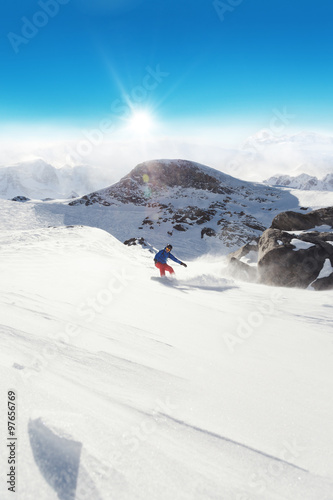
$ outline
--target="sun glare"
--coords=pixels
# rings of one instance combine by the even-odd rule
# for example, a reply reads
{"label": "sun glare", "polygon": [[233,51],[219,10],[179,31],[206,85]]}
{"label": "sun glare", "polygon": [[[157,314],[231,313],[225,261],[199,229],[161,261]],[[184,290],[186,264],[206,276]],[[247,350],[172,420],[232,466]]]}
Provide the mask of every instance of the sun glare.
{"label": "sun glare", "polygon": [[129,128],[134,132],[138,134],[146,134],[150,132],[153,128],[154,122],[153,124],[153,119],[150,113],[146,111],[138,111],[134,112],[129,120]]}

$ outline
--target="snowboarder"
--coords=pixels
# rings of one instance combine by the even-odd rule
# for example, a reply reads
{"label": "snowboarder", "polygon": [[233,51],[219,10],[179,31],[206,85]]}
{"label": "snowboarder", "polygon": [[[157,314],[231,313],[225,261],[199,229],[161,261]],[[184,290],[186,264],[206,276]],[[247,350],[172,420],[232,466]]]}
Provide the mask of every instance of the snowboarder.
{"label": "snowboarder", "polygon": [[173,268],[167,264],[167,259],[169,258],[175,262],[176,262],[185,267],[187,267],[187,265],[186,264],[182,262],[171,254],[171,251],[173,247],[169,243],[165,248],[161,250],[155,255],[154,259],[155,265],[160,271],[160,276],[165,276],[165,271],[169,271],[170,275],[175,274]]}

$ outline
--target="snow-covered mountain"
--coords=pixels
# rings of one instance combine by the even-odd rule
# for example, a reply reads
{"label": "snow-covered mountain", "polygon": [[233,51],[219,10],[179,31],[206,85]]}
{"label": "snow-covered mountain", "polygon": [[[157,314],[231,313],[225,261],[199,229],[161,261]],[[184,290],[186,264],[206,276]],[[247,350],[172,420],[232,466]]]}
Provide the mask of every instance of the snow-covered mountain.
{"label": "snow-covered mountain", "polygon": [[111,178],[110,173],[101,171],[89,166],[81,165],[72,167],[67,165],[61,168],[56,168],[40,159],[32,161],[23,162],[7,167],[0,167],[0,198],[11,199],[16,196],[24,196],[28,198],[38,199],[53,198],[70,198],[79,196],[92,190],[97,189],[109,182]]}
{"label": "snow-covered mountain", "polygon": [[[291,135],[268,129],[253,135],[238,145],[230,149],[214,142],[204,145],[200,143],[185,147],[183,143],[171,140],[148,144],[144,154],[151,158],[161,155],[170,155],[175,158],[183,156],[185,150],[188,157],[195,158],[202,163],[206,162],[221,171],[234,177],[256,182],[269,178],[278,172],[292,176],[296,176],[304,173],[311,176],[321,178],[333,172],[333,138],[319,134],[305,132]],[[116,150],[104,147],[102,153],[95,151],[95,158],[89,158],[89,165],[65,166],[61,168],[51,167],[55,157],[59,165],[60,158],[66,158],[60,153],[56,155],[49,155],[44,151],[45,158],[50,158],[48,163],[42,160],[19,163],[11,166],[0,167],[0,197],[10,199],[19,195],[34,199],[57,198],[70,198],[76,194],[80,196],[95,191],[111,184],[128,172],[129,166],[135,165],[133,158],[143,158],[139,143],[130,149],[127,144],[121,142]]]}
{"label": "snow-covered mountain", "polygon": [[285,208],[298,210],[298,200],[286,191],[259,184],[239,180],[207,166],[184,160],[155,160],[139,164],[127,175],[114,185],[72,201],[69,205],[76,208],[81,206],[80,219],[83,224],[94,218],[94,225],[105,229],[122,241],[132,238],[143,238],[158,245],[165,245],[167,241],[176,243],[186,240],[195,255],[223,248],[227,251],[238,247],[261,234],[264,228],[268,227],[275,214]]}
{"label": "snow-covered mountain", "polygon": [[311,176],[307,174],[301,174],[297,176],[283,175],[275,175],[264,181],[265,184],[276,186],[281,186],[304,190],[331,191],[333,191],[333,174],[331,173],[320,179],[315,176]]}
{"label": "snow-covered mountain", "polygon": [[35,228],[64,225],[82,225],[104,229],[122,242],[138,242],[156,248],[162,248],[168,243],[172,243],[180,254],[184,254],[193,258],[208,253],[219,255],[228,253],[261,235],[263,229],[269,227],[275,215],[285,210],[304,211],[305,206],[309,210],[333,205],[333,191],[320,192],[295,190],[242,181],[200,164],[181,160],[158,160],[141,163],[122,179],[109,187],[74,200],[68,204],[68,200],[48,201],[29,201],[25,203],[16,203],[2,199],[0,214],[0,226],[20,230],[28,226]]}

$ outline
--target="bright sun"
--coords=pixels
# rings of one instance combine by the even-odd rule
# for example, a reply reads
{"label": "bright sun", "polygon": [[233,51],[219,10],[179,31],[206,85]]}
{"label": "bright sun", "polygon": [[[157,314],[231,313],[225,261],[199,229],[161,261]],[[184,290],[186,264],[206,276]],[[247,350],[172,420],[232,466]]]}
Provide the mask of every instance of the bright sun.
{"label": "bright sun", "polygon": [[134,132],[140,134],[145,134],[149,132],[153,127],[153,119],[150,113],[146,111],[136,111],[135,113],[134,111],[129,121],[129,128]]}

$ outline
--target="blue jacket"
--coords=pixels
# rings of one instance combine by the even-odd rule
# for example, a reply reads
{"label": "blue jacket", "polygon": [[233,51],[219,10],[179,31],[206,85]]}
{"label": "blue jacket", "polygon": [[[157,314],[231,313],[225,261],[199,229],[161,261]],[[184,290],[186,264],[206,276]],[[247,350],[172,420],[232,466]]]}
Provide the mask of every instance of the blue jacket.
{"label": "blue jacket", "polygon": [[175,257],[169,252],[167,252],[165,248],[162,250],[161,250],[155,255],[154,260],[163,264],[166,264],[168,258],[180,264],[182,262]]}

